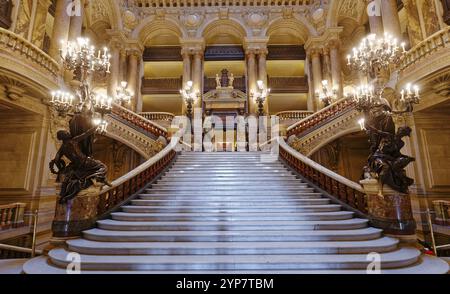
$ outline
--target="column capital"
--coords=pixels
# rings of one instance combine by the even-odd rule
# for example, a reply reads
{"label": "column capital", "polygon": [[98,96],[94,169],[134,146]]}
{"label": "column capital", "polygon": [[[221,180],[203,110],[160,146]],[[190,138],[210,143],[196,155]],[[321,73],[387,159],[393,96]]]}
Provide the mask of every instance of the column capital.
{"label": "column capital", "polygon": [[264,37],[266,38],[245,38],[244,41],[244,48],[247,54],[249,53],[260,54],[266,54],[267,56],[268,51],[267,46],[269,39],[269,38]]}
{"label": "column capital", "polygon": [[205,50],[205,42],[204,38],[182,38],[184,39],[180,39],[181,46],[182,48],[181,53],[182,55],[187,54],[192,55],[196,55],[200,54],[203,55]]}

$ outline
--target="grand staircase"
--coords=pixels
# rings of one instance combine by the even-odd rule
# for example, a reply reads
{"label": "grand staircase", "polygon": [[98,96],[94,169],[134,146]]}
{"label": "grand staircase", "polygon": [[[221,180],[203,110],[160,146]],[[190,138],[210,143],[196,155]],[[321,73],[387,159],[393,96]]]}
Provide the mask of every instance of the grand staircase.
{"label": "grand staircase", "polygon": [[67,249],[60,248],[51,250],[47,257],[40,257],[29,261],[24,267],[24,273],[65,273],[73,257],[70,252],[80,253],[82,273],[301,273],[365,273],[370,262],[369,253],[376,252],[381,255],[382,273],[445,273],[449,269],[446,263],[429,256],[422,256],[420,251],[414,248],[400,246],[397,239],[384,236],[381,230],[369,227],[366,219],[356,218],[353,212],[345,211],[298,178],[280,162],[263,163],[259,160],[262,153],[184,153],[179,155],[175,164],[159,181],[108,219],[98,221],[97,227],[84,232],[83,238],[67,241]]}

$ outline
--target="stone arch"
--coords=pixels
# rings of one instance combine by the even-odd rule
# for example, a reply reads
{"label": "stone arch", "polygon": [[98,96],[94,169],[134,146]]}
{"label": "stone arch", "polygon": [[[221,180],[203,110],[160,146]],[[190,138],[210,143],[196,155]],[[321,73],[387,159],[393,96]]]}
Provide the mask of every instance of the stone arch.
{"label": "stone arch", "polygon": [[315,153],[325,146],[344,136],[349,135],[355,133],[361,132],[361,128],[360,127],[357,123],[357,119],[355,119],[354,123],[351,127],[343,129],[322,141],[308,152],[308,154],[304,154],[308,157],[310,157]]}
{"label": "stone arch", "polygon": [[264,35],[270,38],[273,35],[281,31],[289,34],[301,40],[301,43],[305,43],[307,39],[308,39],[310,35],[317,35],[317,32],[307,23],[297,19],[292,18],[288,19],[278,18],[271,22],[263,32],[263,36]]}
{"label": "stone arch", "polygon": [[174,21],[169,19],[161,20],[154,20],[151,16],[140,23],[135,29],[132,34],[132,38],[139,40],[143,45],[149,40],[160,34],[168,34],[178,36],[176,37],[181,38],[185,35],[183,31],[180,27],[178,23]]}
{"label": "stone arch", "polygon": [[110,17],[111,25],[112,29],[120,30],[123,29],[122,15],[121,12],[119,5],[119,1],[108,1],[102,0],[108,8],[108,14]]}
{"label": "stone arch", "polygon": [[197,37],[204,37],[205,41],[211,38],[216,35],[226,33],[239,40],[243,42],[245,38],[248,34],[244,27],[238,20],[232,19],[220,20],[222,19],[216,19],[206,23],[198,30]]}
{"label": "stone arch", "polygon": [[341,0],[331,0],[330,5],[329,3],[327,22],[327,27],[335,27],[338,25],[339,11],[339,4]]}

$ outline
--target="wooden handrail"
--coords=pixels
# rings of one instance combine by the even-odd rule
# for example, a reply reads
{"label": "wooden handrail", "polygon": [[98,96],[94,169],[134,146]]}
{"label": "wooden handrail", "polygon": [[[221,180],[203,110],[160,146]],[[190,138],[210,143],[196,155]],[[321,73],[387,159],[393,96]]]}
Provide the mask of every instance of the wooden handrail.
{"label": "wooden handrail", "polygon": [[13,203],[15,204],[1,205],[0,206],[0,230],[5,230],[13,228],[16,228],[24,225],[24,213],[26,204],[24,203]]}
{"label": "wooden handrail", "polygon": [[112,113],[129,122],[134,125],[139,127],[148,132],[156,136],[157,137],[162,136],[166,138],[168,137],[167,129],[157,124],[134,112],[119,105],[114,103],[112,109]]}
{"label": "wooden handrail", "polygon": [[289,137],[293,135],[298,136],[303,135],[315,129],[319,126],[340,116],[350,110],[354,109],[355,106],[355,102],[347,98],[344,98],[334,103],[327,107],[309,116],[295,124],[287,129],[287,136]]}
{"label": "wooden handrail", "polygon": [[154,180],[175,159],[176,155],[175,148],[179,142],[179,138],[175,137],[172,137],[171,142],[159,153],[144,163],[128,173],[112,182],[112,187],[108,187],[102,190],[99,195],[100,200],[97,209],[97,215],[100,217],[110,212],[127,200]]}
{"label": "wooden handrail", "polygon": [[293,169],[313,184],[335,197],[340,201],[359,211],[364,215],[368,212],[366,195],[363,188],[358,184],[324,167],[298,152],[288,145],[283,138],[279,138],[280,154],[281,158]]}

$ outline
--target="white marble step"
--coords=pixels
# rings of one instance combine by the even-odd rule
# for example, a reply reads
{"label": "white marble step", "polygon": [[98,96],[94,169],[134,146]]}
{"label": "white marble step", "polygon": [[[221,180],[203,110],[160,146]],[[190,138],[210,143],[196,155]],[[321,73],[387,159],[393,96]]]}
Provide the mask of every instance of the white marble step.
{"label": "white marble step", "polygon": [[[260,255],[256,256],[252,255],[208,255],[204,256],[194,255],[168,256],[155,256],[143,255],[139,256],[119,255],[83,255],[81,257],[81,270],[201,270],[298,270],[343,269],[366,269],[371,261],[367,259],[367,254],[353,254],[349,255],[341,254],[317,255]],[[398,268],[412,265],[419,261],[420,251],[414,248],[400,248],[398,250],[386,253],[381,253],[381,267],[385,269],[390,268]],[[63,249],[54,249],[49,252],[49,256],[52,264],[65,269],[71,261],[68,258],[70,252]]]}
{"label": "white marble step", "polygon": [[174,194],[181,192],[191,191],[199,193],[205,193],[206,195],[213,192],[220,193],[230,192],[235,193],[241,193],[241,195],[245,195],[249,193],[269,193],[273,191],[279,194],[285,192],[293,192],[297,193],[310,192],[314,192],[313,188],[298,187],[282,185],[273,185],[269,186],[262,186],[254,187],[244,186],[237,189],[233,186],[227,187],[223,186],[211,187],[182,186],[166,187],[156,187],[146,190],[146,192],[152,194],[166,192],[170,192]]}
{"label": "white marble step", "polygon": [[118,221],[109,219],[105,220],[101,220],[97,222],[98,228],[106,230],[135,231],[221,231],[248,230],[246,231],[259,230],[274,230],[278,231],[285,230],[347,230],[365,228],[369,224],[367,219],[356,219],[325,221],[239,221],[216,221],[212,222],[204,221],[194,221],[162,222],[157,221],[149,222]]}
{"label": "white marble step", "polygon": [[169,207],[174,206],[197,206],[220,207],[249,207],[261,205],[273,205],[288,206],[294,207],[297,205],[325,205],[330,203],[330,199],[325,198],[313,199],[300,199],[296,200],[280,199],[274,199],[264,200],[256,199],[252,201],[232,200],[211,200],[199,198],[196,200],[183,199],[177,200],[146,200],[142,199],[132,200],[131,204],[139,206],[159,206],[164,205]]}
{"label": "white marble step", "polygon": [[259,180],[251,181],[247,181],[243,180],[237,181],[224,181],[220,180],[216,181],[213,181],[209,179],[194,179],[190,181],[184,181],[180,182],[176,181],[159,181],[156,183],[151,185],[152,188],[181,187],[193,186],[198,187],[217,187],[229,189],[231,187],[236,190],[243,190],[239,187],[246,187],[247,190],[253,187],[256,191],[260,186],[269,187],[297,188],[309,188],[308,184],[302,183],[295,180],[284,180],[282,181],[278,180],[257,181]]}
{"label": "white marble step", "polygon": [[294,174],[288,171],[282,170],[266,170],[262,171],[248,170],[206,170],[202,171],[198,170],[192,170],[180,169],[176,170],[172,169],[167,171],[165,175],[170,176],[191,176],[195,177],[204,176],[208,177],[209,176],[218,176],[239,177],[243,177],[249,175],[258,175],[262,177],[269,177],[274,175],[277,176],[285,176],[283,175],[291,176]]}
{"label": "white marble step", "polygon": [[174,175],[167,174],[157,182],[169,182],[176,181],[180,182],[198,180],[196,181],[207,179],[213,181],[238,181],[242,180],[253,181],[267,181],[290,180],[294,180],[299,183],[303,182],[294,175],[279,175],[261,176],[257,174],[250,175],[246,175],[244,179],[241,175],[216,175],[212,176],[208,174],[202,176],[200,175],[193,175],[195,176],[189,175],[176,174]]}
{"label": "white marble step", "polygon": [[159,200],[174,201],[183,200],[187,201],[191,200],[195,201],[212,202],[218,202],[241,201],[255,201],[259,202],[276,201],[292,201],[314,199],[320,199],[324,197],[318,193],[311,193],[299,195],[273,195],[275,196],[263,195],[234,195],[228,194],[224,196],[218,195],[203,195],[203,193],[199,193],[191,192],[192,193],[187,193],[174,195],[170,193],[158,194],[138,194],[139,198],[145,200]]}
{"label": "white marble step", "polygon": [[104,230],[95,228],[84,232],[83,237],[89,240],[109,242],[271,242],[275,241],[286,242],[319,241],[359,241],[376,239],[381,237],[381,230],[373,228],[368,228],[349,230],[332,230],[310,231],[265,231],[261,230],[255,231],[120,231]]}
{"label": "white marble step", "polygon": [[289,206],[275,206],[271,205],[261,206],[241,207],[231,206],[216,207],[206,206],[138,206],[134,205],[128,206],[123,206],[122,209],[124,212],[149,213],[153,212],[170,213],[197,212],[220,213],[234,212],[239,213],[243,213],[250,212],[263,214],[277,212],[331,212],[340,211],[342,207],[339,205],[333,205],[329,205]]}
{"label": "white marble step", "polygon": [[[209,275],[214,274],[218,275],[223,274],[235,275],[280,274],[292,274],[296,275],[319,274],[325,274],[340,275],[344,274],[363,275],[368,273],[365,269],[358,270],[340,269],[328,269],[326,270],[239,270],[227,270],[189,271],[180,271],[178,270],[168,271],[103,271],[83,270],[80,274],[94,274],[98,275],[111,274],[115,275],[136,274],[157,274],[161,275],[174,274],[182,275],[195,274]],[[390,269],[382,269],[381,274],[391,275],[398,274],[420,275],[421,274],[447,274],[449,271],[449,265],[444,261],[435,257],[427,255],[422,255],[417,262],[406,267]],[[47,256],[42,256],[30,260],[24,264],[23,271],[26,274],[58,274],[60,275],[67,274],[66,268],[60,268],[49,264]]]}
{"label": "white marble step", "polygon": [[116,212],[111,214],[112,219],[124,221],[200,221],[252,221],[275,220],[299,221],[302,220],[340,220],[349,219],[354,216],[354,212],[344,211],[340,211],[336,212],[323,212],[317,213],[310,212],[306,213],[268,213],[264,214],[258,213],[200,213],[196,212],[190,213],[134,213]]}
{"label": "white marble step", "polygon": [[397,250],[398,240],[388,237],[384,237],[379,239],[367,241],[337,242],[232,242],[125,242],[105,242],[91,241],[83,239],[70,240],[67,242],[69,250],[83,254],[116,255],[279,255],[290,254],[294,255],[317,254],[361,254],[375,252],[381,253]]}

